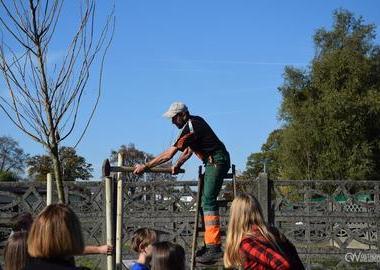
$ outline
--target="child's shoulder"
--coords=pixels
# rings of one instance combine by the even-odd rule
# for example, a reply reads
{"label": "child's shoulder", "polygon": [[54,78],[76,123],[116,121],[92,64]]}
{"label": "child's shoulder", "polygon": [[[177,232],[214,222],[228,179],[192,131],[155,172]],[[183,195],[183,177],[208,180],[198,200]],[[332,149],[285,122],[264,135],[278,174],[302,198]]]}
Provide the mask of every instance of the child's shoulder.
{"label": "child's shoulder", "polygon": [[149,270],[149,268],[145,265],[137,262],[133,264],[131,270]]}

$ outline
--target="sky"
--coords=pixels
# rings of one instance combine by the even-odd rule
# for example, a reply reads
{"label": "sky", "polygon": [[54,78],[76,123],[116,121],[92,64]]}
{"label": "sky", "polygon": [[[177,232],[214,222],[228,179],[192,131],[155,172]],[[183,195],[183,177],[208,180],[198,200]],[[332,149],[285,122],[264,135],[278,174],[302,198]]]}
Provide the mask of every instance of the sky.
{"label": "sky", "polygon": [[[306,69],[314,55],[313,35],[318,28],[332,29],[334,10],[344,8],[363,18],[365,23],[375,24],[379,33],[380,17],[380,2],[376,0],[347,1],[329,0],[247,1],[207,0],[159,0],[115,0],[116,25],[113,40],[104,64],[103,85],[100,103],[87,132],[77,149],[78,153],[94,166],[94,179],[101,179],[101,167],[103,160],[109,157],[111,150],[117,150],[120,145],[133,143],[140,150],[157,155],[172,144],[178,133],[178,129],[162,116],[172,102],[181,100],[188,106],[191,114],[203,116],[226,146],[238,171],[244,171],[247,159],[251,153],[259,151],[271,131],[282,126],[278,116],[281,98],[278,88],[282,85],[284,68],[288,65]],[[51,59],[55,57],[60,58],[64,49],[65,39],[75,29],[77,21],[74,11],[78,8],[75,1],[66,1],[60,23],[57,27],[54,45],[50,50]],[[41,146],[22,133],[0,111],[0,136],[9,136],[15,139],[23,150],[32,155],[41,154],[45,151]],[[188,180],[197,178],[197,170],[201,162],[194,156],[183,167],[187,172],[178,179]],[[84,107],[90,105],[95,95],[98,73],[94,72],[86,90]],[[111,8],[110,1],[102,0],[97,3],[98,19],[102,21]],[[71,147],[79,133],[75,133],[62,144]],[[5,96],[6,92],[0,76],[0,95]],[[380,44],[378,34],[374,43]],[[84,117],[89,110],[83,109]]]}

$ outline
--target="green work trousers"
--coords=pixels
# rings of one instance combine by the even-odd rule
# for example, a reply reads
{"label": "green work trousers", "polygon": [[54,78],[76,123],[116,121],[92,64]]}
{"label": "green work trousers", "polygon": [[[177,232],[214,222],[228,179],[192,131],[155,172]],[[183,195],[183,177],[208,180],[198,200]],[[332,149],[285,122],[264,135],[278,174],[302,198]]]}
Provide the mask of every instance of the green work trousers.
{"label": "green work trousers", "polygon": [[205,169],[204,184],[202,198],[202,207],[204,212],[212,211],[218,211],[217,201],[217,197],[223,184],[223,180],[230,167],[230,160],[229,153],[224,150],[219,150],[214,152],[211,158],[207,158],[205,161]]}

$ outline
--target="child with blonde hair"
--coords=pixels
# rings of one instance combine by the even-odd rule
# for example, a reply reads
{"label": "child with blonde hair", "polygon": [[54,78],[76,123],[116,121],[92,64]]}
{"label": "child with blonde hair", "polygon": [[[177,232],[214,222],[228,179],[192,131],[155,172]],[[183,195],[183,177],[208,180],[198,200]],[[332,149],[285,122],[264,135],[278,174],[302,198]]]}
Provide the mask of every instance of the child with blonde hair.
{"label": "child with blonde hair", "polygon": [[152,244],[156,241],[157,237],[156,233],[154,230],[146,228],[140,228],[134,232],[134,234],[132,238],[132,249],[139,254],[138,260],[137,260],[135,264],[133,264],[131,270],[149,270],[149,264],[151,260],[152,254]]}
{"label": "child with blonde hair", "polygon": [[286,238],[273,228],[269,227],[264,220],[260,204],[254,196],[245,193],[236,197],[233,201],[231,206],[230,213],[224,258],[224,265],[228,268],[234,268],[264,270],[264,269],[283,270],[291,269],[294,270],[303,270],[304,268],[299,258],[296,250]]}

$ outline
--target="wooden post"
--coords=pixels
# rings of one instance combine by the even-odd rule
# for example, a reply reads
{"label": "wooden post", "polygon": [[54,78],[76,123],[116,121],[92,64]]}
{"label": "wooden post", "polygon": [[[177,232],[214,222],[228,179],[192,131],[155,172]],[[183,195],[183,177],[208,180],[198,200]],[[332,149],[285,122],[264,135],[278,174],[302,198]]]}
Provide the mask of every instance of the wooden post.
{"label": "wooden post", "polygon": [[233,189],[233,198],[235,198],[237,194],[236,179],[236,171],[235,166],[236,165],[232,164],[231,169],[232,173]]}
{"label": "wooden post", "polygon": [[[117,177],[117,193],[116,200],[117,198],[116,229],[116,247],[115,251],[116,263],[116,268],[117,270],[121,270],[122,268],[122,232],[123,210],[123,179],[124,173],[120,172],[118,172]],[[123,166],[123,155],[120,153],[118,153],[118,166]]]}
{"label": "wooden post", "polygon": [[271,198],[270,197],[270,192],[268,180],[268,177],[266,173],[260,173],[258,179],[259,177],[258,190],[258,199],[262,208],[263,214],[265,221],[269,223],[270,205]]}
{"label": "wooden post", "polygon": [[[113,221],[112,214],[112,191],[111,193],[112,187],[112,179],[110,176],[106,176],[105,179],[105,191],[106,203],[105,201],[106,207],[106,241],[107,245],[112,245],[113,243],[112,230],[113,226],[112,221]],[[107,270],[113,270],[114,268],[113,259],[113,255],[111,255],[113,254],[107,255]]]}
{"label": "wooden post", "polygon": [[53,174],[49,173],[47,175],[47,181],[46,185],[47,183],[46,190],[46,204],[47,206],[51,204],[52,204],[52,186],[53,184],[52,175]]}

